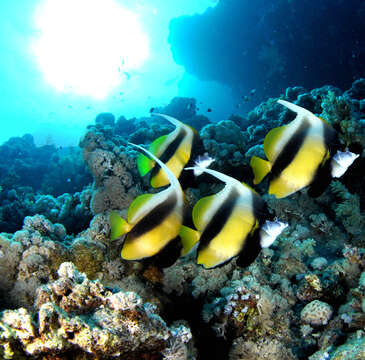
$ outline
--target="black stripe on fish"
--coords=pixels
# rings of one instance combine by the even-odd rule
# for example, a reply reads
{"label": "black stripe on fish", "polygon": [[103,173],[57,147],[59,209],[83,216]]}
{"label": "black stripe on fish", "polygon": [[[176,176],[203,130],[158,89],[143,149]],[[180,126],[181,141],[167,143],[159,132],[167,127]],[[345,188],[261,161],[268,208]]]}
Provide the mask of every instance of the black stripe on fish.
{"label": "black stripe on fish", "polygon": [[201,235],[199,244],[198,248],[198,252],[206,247],[212,239],[216,237],[222,230],[231,215],[237,201],[239,194],[236,189],[232,189],[222,205],[218,209],[213,216],[203,231]]}
{"label": "black stripe on fish", "polygon": [[177,260],[180,256],[182,247],[181,239],[178,235],[177,237],[170,241],[160,252],[153,256],[147,259],[143,259],[146,264],[151,264],[156,266],[160,268],[164,268],[172,266]]}
{"label": "black stripe on fish", "polygon": [[267,206],[264,200],[259,196],[253,193],[252,196],[253,211],[255,219],[257,219],[259,223],[259,225],[263,224],[266,220],[270,218],[270,214]]}
{"label": "black stripe on fish", "polygon": [[195,130],[193,133],[192,152],[190,160],[195,160],[195,158],[199,155],[203,155],[205,151],[203,143],[199,134]]}
{"label": "black stripe on fish", "polygon": [[321,195],[329,185],[332,179],[331,170],[331,158],[337,151],[341,149],[341,144],[336,131],[330,126],[324,123],[324,139],[325,145],[330,153],[330,157],[325,161],[326,154],[323,160],[325,163],[317,169],[313,180],[308,191],[308,195],[315,198]]}
{"label": "black stripe on fish", "polygon": [[280,176],[281,172],[292,162],[302,146],[310,128],[310,122],[305,118],[302,123],[282,149],[279,154],[272,167],[271,172],[271,179],[274,179]]}
{"label": "black stripe on fish", "polygon": [[308,190],[308,195],[314,198],[315,198],[321,195],[329,185],[332,179],[331,172],[331,162],[329,158],[321,167],[320,165],[316,171],[316,172],[312,182]]}
{"label": "black stripe on fish", "polygon": [[253,263],[259,254],[261,250],[260,239],[260,234],[259,229],[260,228],[256,229],[254,233],[245,240],[243,247],[238,257],[236,264],[241,267],[247,267]]}
{"label": "black stripe on fish", "polygon": [[[177,135],[173,141],[169,144],[165,150],[161,155],[159,158],[162,162],[166,164],[176,153],[177,150],[182,142],[185,138],[187,134],[185,129],[181,127]],[[151,173],[151,177],[153,177],[157,175],[161,168],[157,163],[156,163]]]}
{"label": "black stripe on fish", "polygon": [[175,208],[177,201],[177,195],[173,192],[166,200],[159,204],[154,208],[135,225],[128,235],[128,240],[132,240],[137,239],[148,232],[157,227],[172,213]]}
{"label": "black stripe on fish", "polygon": [[342,146],[337,133],[330,125],[326,124],[324,124],[324,140],[325,146],[329,149],[331,157],[332,156],[338,151],[336,150],[340,150]]}
{"label": "black stripe on fish", "polygon": [[[198,133],[197,134],[194,130],[192,149],[191,155],[189,160],[185,167],[190,167],[195,165],[195,161],[199,155],[204,155],[205,151],[202,141]],[[179,177],[179,181],[183,190],[189,187],[198,187],[199,182],[201,182],[201,177],[198,178],[195,176],[193,171],[182,171]]]}

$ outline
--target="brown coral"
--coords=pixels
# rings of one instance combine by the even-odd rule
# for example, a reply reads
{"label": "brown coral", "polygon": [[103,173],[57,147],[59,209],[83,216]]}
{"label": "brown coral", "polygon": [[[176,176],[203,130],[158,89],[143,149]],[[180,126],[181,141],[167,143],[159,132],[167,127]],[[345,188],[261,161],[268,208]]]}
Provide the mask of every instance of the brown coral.
{"label": "brown coral", "polygon": [[10,310],[4,311],[0,318],[0,355],[5,359],[14,359],[20,352],[23,356],[42,357],[59,356],[71,350],[77,358],[92,359],[113,357],[118,358],[122,356],[129,359],[150,357],[159,354],[171,344],[176,342],[172,338],[186,339],[177,342],[182,346],[191,339],[190,330],[183,326],[176,329],[169,329],[161,318],[153,312],[153,306],[143,303],[139,296],[134,293],[112,292],[104,288],[100,282],[88,280],[85,274],[79,273],[72,263],[63,263],[58,270],[59,279],[49,285],[40,287],[37,292],[36,306],[38,323],[33,323],[32,316],[26,309]]}

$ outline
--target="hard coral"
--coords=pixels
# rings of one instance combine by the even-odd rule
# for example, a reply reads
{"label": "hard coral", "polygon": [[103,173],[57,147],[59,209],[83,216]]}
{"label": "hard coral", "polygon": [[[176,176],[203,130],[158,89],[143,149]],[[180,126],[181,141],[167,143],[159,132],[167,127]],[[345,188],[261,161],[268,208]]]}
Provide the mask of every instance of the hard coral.
{"label": "hard coral", "polygon": [[36,288],[43,283],[54,279],[56,274],[57,269],[60,263],[68,259],[68,254],[67,249],[62,243],[65,238],[65,231],[63,226],[59,224],[53,224],[42,216],[26,217],[23,230],[16,232],[13,236],[9,237],[0,236],[0,240],[2,253],[0,270],[4,273],[4,284],[5,289],[1,288],[1,299],[4,304],[11,306],[19,306],[30,307],[34,300],[35,292]]}
{"label": "hard coral", "polygon": [[101,215],[95,216],[88,229],[74,238],[67,235],[64,227],[60,224],[53,224],[43,216],[38,215],[25,218],[23,229],[12,235],[0,234],[0,295],[1,305],[10,307],[19,306],[30,308],[34,301],[36,287],[55,279],[57,269],[62,262],[71,260],[91,278],[103,278],[102,273],[106,259],[109,256],[114,259],[119,256],[118,252],[108,247],[109,242],[108,238],[110,229],[107,216]]}
{"label": "hard coral", "polygon": [[63,263],[58,270],[59,280],[37,289],[37,299],[35,304],[37,312],[37,323],[32,323],[31,315],[26,309],[10,310],[3,312],[0,318],[0,353],[3,358],[10,359],[21,356],[32,356],[32,358],[41,358],[65,354],[71,350],[76,358],[82,359],[109,358],[128,358],[132,359],[159,354],[173,344],[177,343],[181,346],[190,341],[191,337],[190,330],[183,325],[179,329],[169,328],[159,316],[151,311],[150,307],[142,303],[141,299],[135,293],[125,293],[120,291],[114,294],[103,287],[101,283],[88,280],[85,274],[79,273],[72,263]]}
{"label": "hard coral", "polygon": [[276,339],[270,338],[270,337],[256,341],[245,340],[242,336],[233,342],[232,347],[230,351],[229,358],[231,360],[295,360],[296,358],[291,351],[287,346]]}
{"label": "hard coral", "polygon": [[201,132],[201,137],[205,148],[208,152],[216,161],[220,166],[227,161],[232,165],[243,163],[243,155],[244,153],[243,148],[245,141],[242,130],[232,121],[228,120],[218,122],[217,124],[210,124],[204,127]]}
{"label": "hard coral", "polygon": [[119,136],[113,136],[113,131],[109,131],[100,124],[99,126],[91,127],[80,142],[80,145],[83,149],[83,157],[94,178],[94,193],[91,202],[91,208],[94,214],[102,213],[108,210],[117,209],[121,210],[127,208],[132,201],[140,192],[140,188],[141,180],[137,173],[135,158],[135,152],[131,152],[123,146],[126,142]]}
{"label": "hard coral", "polygon": [[291,339],[289,327],[289,323],[291,315],[287,300],[272,290],[269,286],[260,284],[254,276],[246,276],[239,280],[235,280],[231,282],[229,286],[221,289],[221,297],[214,299],[211,303],[204,305],[203,316],[204,320],[210,323],[219,336],[228,337],[234,339],[244,335],[247,340],[259,341],[268,336],[278,339],[280,342],[289,343]]}
{"label": "hard coral", "polygon": [[301,320],[305,323],[315,326],[326,325],[332,316],[333,311],[332,307],[328,304],[317,300],[314,300],[305,306],[301,312]]}

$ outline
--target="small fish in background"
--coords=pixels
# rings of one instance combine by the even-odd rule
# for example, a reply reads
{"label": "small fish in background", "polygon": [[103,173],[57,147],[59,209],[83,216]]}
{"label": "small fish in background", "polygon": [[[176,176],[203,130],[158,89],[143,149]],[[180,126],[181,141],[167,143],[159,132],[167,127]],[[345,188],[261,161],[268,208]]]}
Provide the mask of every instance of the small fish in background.
{"label": "small fish in background", "polygon": [[197,263],[207,269],[211,269],[225,264],[237,256],[237,266],[247,267],[256,259],[262,248],[270,246],[285,228],[287,224],[277,221],[269,221],[270,215],[265,202],[255,191],[245,184],[220,172],[198,166],[184,169],[191,170],[199,174],[205,172],[224,182],[225,186],[220,192],[200,199],[193,208],[192,217],[196,230],[183,225],[180,233],[184,247],[183,256],[197,248]]}
{"label": "small fish in background", "polygon": [[256,89],[252,89],[250,92],[250,93],[252,96],[256,93]]}
{"label": "small fish in background", "polygon": [[209,108],[208,107],[207,112],[212,112],[212,110],[213,109]]}
{"label": "small fish in background", "polygon": [[119,238],[125,234],[127,234],[122,246],[121,257],[126,260],[134,260],[153,259],[157,265],[164,267],[171,266],[181,254],[181,241],[178,235],[181,229],[183,219],[184,207],[184,195],[178,180],[175,176],[164,163],[151,153],[138,145],[130,144],[141,150],[158,163],[165,173],[171,186],[162,191],[154,194],[144,194],[137,197],[128,208],[127,221],[122,218],[115,212],[111,212],[109,218],[111,230],[110,237],[112,241]]}
{"label": "small fish in background", "polygon": [[[191,184],[193,180],[193,176],[182,171],[191,159],[202,153],[203,146],[198,132],[190,126],[170,116],[156,113],[152,115],[162,117],[177,127],[169,135],[164,135],[154,140],[149,147],[149,151],[162,161],[172,172],[179,180],[183,188]],[[168,185],[169,181],[167,175],[156,162],[142,154],[137,157],[137,165],[140,175],[144,176],[151,171],[151,178],[150,183],[152,187],[156,188]]]}
{"label": "small fish in background", "polygon": [[254,174],[254,184],[258,184],[270,173],[268,194],[272,194],[279,198],[284,198],[310,185],[308,194],[313,197],[320,196],[329,184],[332,178],[342,176],[355,159],[359,156],[348,151],[344,152],[338,152],[341,147],[336,131],[326,122],[309,111],[299,106],[283,100],[277,100],[280,104],[297,113],[296,118],[289,124],[271,130],[266,136],[264,142],[264,151],[268,161],[253,156],[250,163]]}
{"label": "small fish in background", "polygon": [[155,109],[153,106],[151,109],[150,107],[149,113],[151,113],[151,115],[154,111]]}

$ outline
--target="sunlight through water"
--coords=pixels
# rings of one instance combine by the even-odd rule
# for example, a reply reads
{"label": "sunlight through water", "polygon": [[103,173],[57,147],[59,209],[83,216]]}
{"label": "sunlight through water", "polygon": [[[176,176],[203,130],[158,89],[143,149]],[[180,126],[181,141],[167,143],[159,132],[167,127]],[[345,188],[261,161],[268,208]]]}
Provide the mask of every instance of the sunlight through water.
{"label": "sunlight through water", "polygon": [[101,99],[107,96],[109,92],[129,76],[128,71],[139,68],[149,56],[149,42],[136,14],[122,7],[115,0],[45,0],[37,10],[35,20],[39,33],[33,47],[40,68],[46,80],[60,91],[69,92]]}

